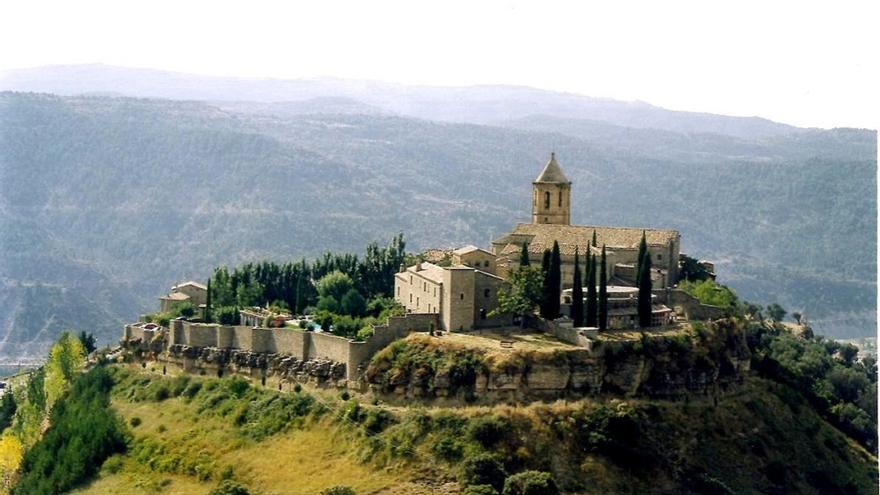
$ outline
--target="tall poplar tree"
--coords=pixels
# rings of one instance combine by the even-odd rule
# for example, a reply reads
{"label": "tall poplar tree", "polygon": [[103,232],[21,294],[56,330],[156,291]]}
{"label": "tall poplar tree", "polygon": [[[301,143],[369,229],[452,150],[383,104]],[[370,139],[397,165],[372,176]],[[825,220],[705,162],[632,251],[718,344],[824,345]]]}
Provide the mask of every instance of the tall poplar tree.
{"label": "tall poplar tree", "polygon": [[550,270],[552,275],[551,296],[551,303],[548,308],[550,312],[550,318],[553,319],[560,317],[560,311],[561,285],[562,281],[561,276],[561,257],[560,250],[557,240],[554,243],[551,255]]}
{"label": "tall poplar tree", "polygon": [[525,267],[530,266],[529,254],[528,251],[528,244],[524,243],[521,250],[520,257],[520,267]]}
{"label": "tall poplar tree", "polygon": [[598,297],[599,301],[598,310],[598,326],[599,330],[607,330],[608,324],[608,305],[607,282],[606,253],[606,248],[604,244],[602,250],[599,277],[599,292]]}
{"label": "tall poplar tree", "polygon": [[571,309],[571,319],[572,317],[574,327],[582,327],[584,322],[584,314],[583,291],[578,248],[576,247],[574,266],[573,283]]}
{"label": "tall poplar tree", "polygon": [[638,281],[638,309],[639,327],[646,328],[651,326],[652,315],[651,296],[652,291],[651,270],[652,265],[650,253],[646,251],[643,256],[639,264]]}
{"label": "tall poplar tree", "polygon": [[597,234],[595,230],[593,230],[592,237],[592,246],[594,247],[598,247],[597,242]]}
{"label": "tall poplar tree", "polygon": [[596,257],[588,251],[587,256],[587,272],[586,281],[587,293],[586,316],[586,326],[591,327],[598,327],[598,306],[596,280]]}
{"label": "tall poplar tree", "polygon": [[539,310],[540,315],[544,318],[549,318],[549,309],[551,289],[552,283],[550,271],[550,267],[552,254],[550,250],[546,249],[543,253],[542,260],[541,271],[543,279],[542,284],[542,295]]}

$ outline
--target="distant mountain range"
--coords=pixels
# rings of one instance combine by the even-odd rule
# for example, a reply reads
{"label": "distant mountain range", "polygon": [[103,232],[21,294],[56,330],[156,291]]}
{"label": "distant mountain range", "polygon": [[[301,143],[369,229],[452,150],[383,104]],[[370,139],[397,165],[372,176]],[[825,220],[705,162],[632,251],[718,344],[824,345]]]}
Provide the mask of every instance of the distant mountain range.
{"label": "distant mountain range", "polygon": [[204,279],[215,264],[314,256],[325,250],[360,251],[369,240],[385,241],[398,231],[405,232],[410,249],[482,244],[528,217],[530,184],[552,149],[574,183],[573,220],[578,223],[668,227],[681,230],[686,253],[717,261],[720,278],[747,299],[804,311],[819,332],[842,337],[872,336],[876,322],[876,131],[802,129],[766,120],[671,111],[641,103],[629,103],[515,87],[430,88],[344,80],[283,81],[216,78],[103,66],[67,66],[8,72],[0,75],[0,89],[50,94],[0,93],[0,357],[42,353],[58,332],[66,328],[95,329],[105,341],[117,338],[121,323],[155,307],[157,296],[177,280]]}

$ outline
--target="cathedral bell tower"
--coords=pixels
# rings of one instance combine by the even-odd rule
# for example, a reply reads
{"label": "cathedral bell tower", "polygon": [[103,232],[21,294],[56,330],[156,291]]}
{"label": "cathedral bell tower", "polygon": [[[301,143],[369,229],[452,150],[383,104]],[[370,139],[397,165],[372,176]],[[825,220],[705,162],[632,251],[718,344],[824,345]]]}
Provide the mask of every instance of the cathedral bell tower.
{"label": "cathedral bell tower", "polygon": [[549,224],[570,225],[571,199],[571,184],[556,161],[555,153],[551,153],[550,159],[540,174],[533,183],[533,197],[532,224]]}

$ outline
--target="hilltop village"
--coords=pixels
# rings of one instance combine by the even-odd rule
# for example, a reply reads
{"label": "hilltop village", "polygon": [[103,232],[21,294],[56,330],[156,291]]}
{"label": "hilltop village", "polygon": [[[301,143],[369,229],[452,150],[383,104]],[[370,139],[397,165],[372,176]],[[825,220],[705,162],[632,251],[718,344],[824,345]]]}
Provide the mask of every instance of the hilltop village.
{"label": "hilltop village", "polygon": [[[395,341],[416,333],[467,346],[483,346],[495,352],[542,349],[561,350],[595,357],[598,343],[610,339],[632,339],[634,335],[673,335],[697,320],[711,320],[724,316],[721,308],[705,304],[676,286],[688,260],[714,279],[714,268],[710,262],[697,262],[680,253],[680,232],[670,229],[617,227],[571,224],[572,185],[553,153],[532,184],[531,223],[519,224],[484,248],[471,245],[454,250],[426,252],[393,274],[393,300],[399,311],[373,326],[366,338],[356,339],[338,335],[309,316],[269,307],[241,307],[233,323],[206,323],[200,316],[212,311],[210,287],[193,281],[178,284],[160,299],[160,310],[165,313],[183,302],[196,310],[163,323],[147,317],[125,326],[121,344],[140,359],[154,360],[192,372],[210,373],[237,372],[279,388],[304,381],[363,389],[370,386],[366,371],[373,357]],[[517,314],[502,303],[523,288],[514,280],[529,267],[545,279],[552,270],[556,275],[553,301],[535,301],[534,308]],[[551,386],[561,390],[572,387],[571,380]]]}

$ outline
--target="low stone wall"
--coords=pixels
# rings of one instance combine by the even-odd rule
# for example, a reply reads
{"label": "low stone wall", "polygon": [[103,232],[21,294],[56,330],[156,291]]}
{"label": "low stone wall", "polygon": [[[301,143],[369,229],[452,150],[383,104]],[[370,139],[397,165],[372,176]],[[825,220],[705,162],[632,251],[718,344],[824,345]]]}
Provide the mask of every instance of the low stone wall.
{"label": "low stone wall", "polygon": [[683,312],[689,320],[714,320],[722,318],[725,316],[723,309],[717,306],[703,304],[695,297],[680,289],[663,289],[654,292],[662,302],[674,310]]}
{"label": "low stone wall", "polygon": [[[360,375],[362,367],[375,353],[389,344],[413,331],[426,331],[430,328],[438,328],[438,314],[410,314],[405,316],[389,318],[386,324],[374,326],[374,334],[361,343],[346,338],[325,333],[307,332],[299,329],[285,328],[267,328],[197,323],[174,319],[169,323],[167,346],[160,350],[176,349],[180,357],[180,364],[185,369],[189,366],[185,361],[187,354],[205,357],[219,354],[205,354],[185,349],[214,349],[225,350],[234,349],[249,353],[284,356],[303,361],[321,360],[345,365],[345,379],[355,381]],[[147,331],[136,325],[125,325],[123,341],[128,343],[153,341],[153,334],[146,336]]]}

